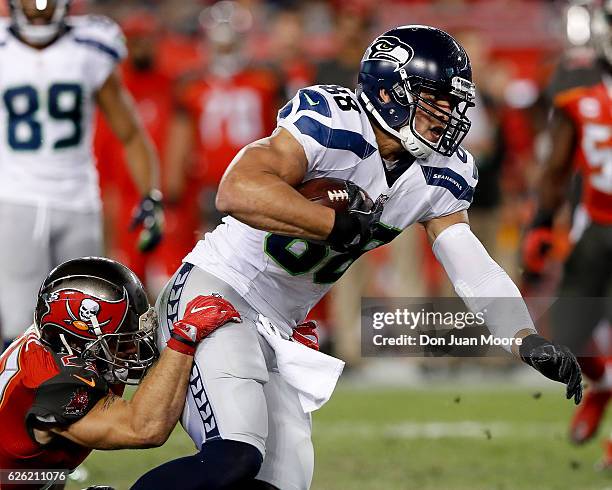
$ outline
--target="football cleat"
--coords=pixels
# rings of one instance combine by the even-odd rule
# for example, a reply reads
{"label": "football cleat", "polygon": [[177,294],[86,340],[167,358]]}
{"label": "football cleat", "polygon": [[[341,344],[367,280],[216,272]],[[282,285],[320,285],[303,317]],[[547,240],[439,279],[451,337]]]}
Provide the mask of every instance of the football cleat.
{"label": "football cleat", "polygon": [[603,417],[604,413],[612,392],[608,390],[594,390],[590,389],[586,394],[582,402],[575,412],[570,425],[570,440],[575,444],[583,444],[589,440],[595,435]]}
{"label": "football cleat", "polygon": [[595,469],[599,471],[609,471],[612,467],[612,440],[608,439],[603,442],[604,452],[602,457],[595,465]]}

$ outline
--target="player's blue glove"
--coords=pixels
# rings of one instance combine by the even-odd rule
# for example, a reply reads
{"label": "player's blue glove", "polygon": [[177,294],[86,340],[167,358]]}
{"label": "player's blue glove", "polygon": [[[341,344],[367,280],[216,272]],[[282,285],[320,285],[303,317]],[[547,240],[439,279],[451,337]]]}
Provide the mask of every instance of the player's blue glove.
{"label": "player's blue glove", "polygon": [[519,355],[524,362],[531,366],[549,379],[563,383],[567,385],[566,394],[567,399],[574,398],[575,404],[579,404],[582,398],[582,377],[579,365],[575,357],[568,348],[562,345],[555,344],[536,334],[526,336],[522,339],[522,343],[519,348]]}
{"label": "player's blue glove", "polygon": [[347,211],[336,211],[334,225],[332,230],[326,241],[334,250],[341,252],[361,251],[366,244],[370,241],[374,230],[374,225],[379,221],[382,214],[386,197],[381,197],[373,204],[370,198],[366,199],[361,188],[352,182],[347,182],[347,191],[349,195],[349,203]]}
{"label": "player's blue glove", "polygon": [[138,244],[138,249],[142,252],[147,252],[151,251],[160,243],[163,233],[163,222],[162,195],[159,190],[152,190],[148,196],[144,197],[138,206],[134,211],[132,221],[130,225],[130,231],[135,231],[140,225],[143,228],[140,234]]}

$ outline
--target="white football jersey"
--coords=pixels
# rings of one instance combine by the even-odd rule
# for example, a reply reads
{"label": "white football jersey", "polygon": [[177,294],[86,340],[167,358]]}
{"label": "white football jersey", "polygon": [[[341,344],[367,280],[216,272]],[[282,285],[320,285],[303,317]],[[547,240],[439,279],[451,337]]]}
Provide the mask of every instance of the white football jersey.
{"label": "white football jersey", "polygon": [[51,45],[41,50],[34,49],[21,41],[12,33],[8,19],[0,24],[0,141],[0,199],[11,202],[44,203],[54,207],[87,210],[100,208],[98,178],[92,151],[93,121],[95,110],[95,94],[107,79],[117,64],[126,54],[124,39],[119,27],[112,20],[99,16],[81,16],[66,19],[70,29]]}
{"label": "white football jersey", "polygon": [[[426,159],[396,163],[396,169],[386,172],[370,121],[354,94],[347,89],[333,85],[321,85],[303,89],[279,112],[278,126],[290,132],[304,148],[308,161],[308,169],[304,181],[325,176],[353,181],[365,190],[374,201],[384,195],[388,199],[372,240],[364,247],[366,251],[389,242],[410,225],[467,209],[471,203],[477,179],[477,172],[471,155],[461,148],[450,158],[434,153]],[[204,269],[230,284],[258,311],[285,329],[293,327],[304,319],[308,312],[361,253],[339,253],[326,246],[257,230],[231,217],[226,217],[218,227],[206,236],[184,260]]]}

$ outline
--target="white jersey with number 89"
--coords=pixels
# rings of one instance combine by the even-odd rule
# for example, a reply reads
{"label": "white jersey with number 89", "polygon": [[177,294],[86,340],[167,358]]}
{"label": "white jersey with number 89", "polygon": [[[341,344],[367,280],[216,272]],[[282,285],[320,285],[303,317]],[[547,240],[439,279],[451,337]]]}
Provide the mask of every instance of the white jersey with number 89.
{"label": "white jersey with number 89", "polygon": [[100,203],[98,180],[92,149],[93,123],[95,108],[95,95],[118,63],[125,55],[125,44],[120,28],[112,21],[99,15],[67,18],[68,31],[49,46],[41,50],[33,48],[19,40],[5,21],[0,27],[0,200],[19,203],[42,203],[59,208],[86,210],[99,209]]}

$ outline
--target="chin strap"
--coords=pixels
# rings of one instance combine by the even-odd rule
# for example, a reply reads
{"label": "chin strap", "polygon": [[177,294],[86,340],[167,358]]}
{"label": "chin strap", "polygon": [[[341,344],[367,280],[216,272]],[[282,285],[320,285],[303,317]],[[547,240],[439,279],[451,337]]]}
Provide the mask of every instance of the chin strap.
{"label": "chin strap", "polygon": [[420,141],[413,133],[409,125],[404,126],[398,130],[391,128],[384,120],[375,108],[367,96],[362,92],[360,97],[365,106],[365,108],[375,119],[384,130],[391,135],[399,139],[403,147],[413,156],[418,159],[423,159],[429,157],[433,151],[432,149]]}
{"label": "chin strap", "polygon": [[59,337],[62,343],[66,349],[69,355],[73,355],[73,351],[66,339],[64,334],[59,334]]}
{"label": "chin strap", "polygon": [[421,142],[413,133],[409,125],[407,125],[399,129],[400,140],[405,149],[410,153],[417,159],[424,159],[428,157],[432,154],[433,150],[429,147]]}

